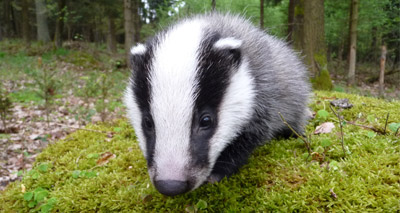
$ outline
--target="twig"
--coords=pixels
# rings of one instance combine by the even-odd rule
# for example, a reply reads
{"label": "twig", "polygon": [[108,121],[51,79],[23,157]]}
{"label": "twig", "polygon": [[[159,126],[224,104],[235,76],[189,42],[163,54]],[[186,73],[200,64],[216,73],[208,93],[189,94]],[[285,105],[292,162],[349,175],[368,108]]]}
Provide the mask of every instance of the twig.
{"label": "twig", "polygon": [[359,124],[349,121],[344,120],[346,123],[357,126],[364,128],[369,129],[373,131],[378,133],[383,134],[383,131],[374,127],[363,125]]}
{"label": "twig", "polygon": [[277,113],[279,114],[281,119],[285,125],[287,125],[290,130],[298,137],[304,142],[308,150],[309,155],[310,157],[312,152],[311,150],[309,141],[294,130],[290,125],[284,118],[280,112]]}
{"label": "twig", "polygon": [[385,124],[385,126],[383,134],[386,134],[386,129],[389,117],[389,114],[391,113],[388,112]]}
{"label": "twig", "polygon": [[336,112],[331,105],[330,106],[329,104],[330,108],[335,115],[336,116],[337,116],[339,120],[339,124],[341,133],[341,144],[344,155],[345,158],[346,156],[346,154],[344,146],[344,139],[343,132],[342,121],[340,116],[339,113]]}
{"label": "twig", "polygon": [[400,128],[400,127],[398,128],[397,129],[395,133],[395,137],[396,136]]}

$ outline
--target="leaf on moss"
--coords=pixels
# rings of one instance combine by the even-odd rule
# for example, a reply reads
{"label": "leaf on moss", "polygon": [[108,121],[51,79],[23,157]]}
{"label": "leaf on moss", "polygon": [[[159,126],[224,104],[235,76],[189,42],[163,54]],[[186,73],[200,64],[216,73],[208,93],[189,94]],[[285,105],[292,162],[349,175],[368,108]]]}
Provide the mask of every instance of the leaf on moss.
{"label": "leaf on moss", "polygon": [[185,209],[186,212],[189,213],[195,213],[196,211],[195,207],[191,205],[189,207],[188,205]]}
{"label": "leaf on moss", "polygon": [[153,196],[149,194],[143,194],[141,197],[141,198],[144,204],[145,203],[150,202],[153,198]]}
{"label": "leaf on moss", "polygon": [[95,163],[99,166],[102,166],[108,163],[109,161],[110,160],[116,157],[116,155],[111,153],[112,152],[106,152],[102,154],[101,153],[101,158],[97,160],[97,163]]}
{"label": "leaf on moss", "polygon": [[334,171],[339,169],[339,163],[338,162],[333,160],[333,161],[330,162],[329,167]]}
{"label": "leaf on moss", "polygon": [[80,175],[81,171],[80,170],[76,170],[72,172],[72,177],[74,178],[78,178]]}
{"label": "leaf on moss", "polygon": [[388,124],[390,125],[388,126],[391,131],[394,132],[398,131],[398,130],[400,127],[400,123],[390,123],[392,124]]}
{"label": "leaf on moss", "polygon": [[42,172],[47,172],[49,166],[47,165],[49,164],[43,163],[38,166],[38,170]]}
{"label": "leaf on moss", "polygon": [[321,146],[325,148],[331,146],[332,144],[331,140],[329,139],[323,139],[321,142]]}
{"label": "leaf on moss", "polygon": [[30,201],[33,197],[33,192],[27,192],[25,193],[24,194],[24,200],[26,201]]}
{"label": "leaf on moss", "polygon": [[36,202],[40,202],[44,200],[47,196],[48,195],[48,191],[47,190],[43,190],[41,191],[35,192],[34,195],[34,199]]}
{"label": "leaf on moss", "polygon": [[203,210],[207,209],[207,202],[201,199],[197,202],[196,207],[198,209]]}
{"label": "leaf on moss", "polygon": [[327,133],[331,133],[332,131],[335,127],[335,125],[331,122],[327,122],[323,123],[321,125],[317,126],[315,132],[314,130],[314,134],[320,134]]}
{"label": "leaf on moss", "polygon": [[375,133],[371,131],[370,130],[367,134],[367,137],[372,138],[376,137],[376,133]]}
{"label": "leaf on moss", "polygon": [[319,110],[317,113],[318,117],[322,119],[324,121],[328,118],[329,114],[326,110]]}
{"label": "leaf on moss", "polygon": [[367,119],[369,123],[374,123],[375,121],[375,116],[373,115],[369,115],[368,114]]}
{"label": "leaf on moss", "polygon": [[31,201],[28,203],[28,207],[31,208],[35,207],[37,204],[37,202],[35,201]]}

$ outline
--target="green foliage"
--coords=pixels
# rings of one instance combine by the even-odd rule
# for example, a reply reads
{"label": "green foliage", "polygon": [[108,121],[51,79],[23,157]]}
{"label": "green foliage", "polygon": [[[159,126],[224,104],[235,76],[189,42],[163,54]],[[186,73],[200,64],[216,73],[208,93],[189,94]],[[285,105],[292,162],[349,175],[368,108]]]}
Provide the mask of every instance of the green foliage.
{"label": "green foliage", "polygon": [[50,107],[52,106],[55,95],[56,94],[57,94],[60,89],[61,85],[61,83],[57,78],[56,73],[57,75],[57,70],[49,68],[44,67],[42,63],[42,59],[40,56],[38,59],[38,66],[37,64],[38,69],[34,69],[28,70],[27,69],[26,74],[34,80],[36,88],[35,87],[35,92],[36,92],[38,96],[44,100],[44,104],[46,115],[46,120],[49,125],[49,115]]}
{"label": "green foliage", "polygon": [[[319,211],[358,212],[395,212],[399,210],[400,180],[398,161],[400,153],[399,147],[400,139],[393,134],[384,135],[376,133],[372,139],[368,135],[370,131],[357,126],[348,124],[343,127],[345,144],[349,153],[344,159],[340,141],[337,136],[340,130],[336,128],[330,133],[312,136],[312,149],[316,152],[308,159],[308,152],[302,141],[293,138],[285,140],[274,140],[254,152],[247,165],[230,178],[214,184],[207,184],[189,193],[173,197],[166,197],[157,192],[150,182],[146,167],[146,162],[140,150],[133,131],[127,121],[120,120],[114,123],[85,127],[106,133],[102,134],[90,131],[77,131],[66,138],[47,147],[37,158],[33,169],[25,174],[22,181],[11,183],[7,189],[0,193],[0,206],[7,212],[21,212],[36,211],[38,206],[42,210],[52,205],[51,211],[60,212],[83,212],[87,211],[106,212],[220,212],[315,212]],[[400,107],[400,102],[396,101],[388,102],[376,99],[334,92],[321,92],[316,92],[311,105],[313,112],[323,112],[332,97],[347,98],[354,104],[353,108],[340,111],[341,116],[347,121],[355,121],[363,125],[370,125],[367,116],[372,114],[377,118],[385,118],[390,111],[390,121],[400,121],[400,114],[396,113]],[[117,156],[103,166],[97,166],[98,154],[108,152]],[[29,207],[29,202],[34,200],[36,191],[44,191],[41,202]],[[307,128],[307,132],[314,131],[318,114]],[[326,121],[338,123],[337,117],[330,115],[325,117]],[[376,126],[385,126],[385,119],[375,119]],[[41,165],[48,165],[46,172],[40,171]],[[114,132],[112,139],[107,136],[109,130]],[[21,192],[21,183],[26,187],[26,192]]]}
{"label": "green foliage", "polygon": [[0,118],[2,121],[4,132],[7,132],[7,120],[11,117],[13,113],[11,109],[13,108],[13,104],[9,96],[4,89],[3,90],[1,83],[0,86]]}
{"label": "green foliage", "polygon": [[400,127],[400,123],[390,123],[388,127],[389,127],[389,128],[392,132],[397,133],[399,131]]}

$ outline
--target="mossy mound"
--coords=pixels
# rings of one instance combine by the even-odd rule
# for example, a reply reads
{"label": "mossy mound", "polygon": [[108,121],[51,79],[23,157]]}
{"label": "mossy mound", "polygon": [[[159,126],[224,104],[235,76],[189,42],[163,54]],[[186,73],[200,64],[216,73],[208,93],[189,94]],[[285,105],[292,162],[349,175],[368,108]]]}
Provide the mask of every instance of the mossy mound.
{"label": "mossy mound", "polygon": [[145,211],[156,212],[197,212],[243,212],[257,211],[307,212],[328,211],[363,212],[367,211],[382,212],[395,212],[400,210],[400,135],[395,136],[394,131],[387,129],[385,135],[348,124],[343,125],[344,143],[347,154],[345,158],[340,141],[340,130],[337,117],[329,110],[329,101],[333,98],[348,98],[355,106],[350,109],[339,112],[348,121],[352,121],[366,126],[385,127],[387,112],[391,113],[387,124],[400,123],[400,101],[387,102],[377,99],[339,93],[325,92],[317,92],[311,105],[312,109],[317,112],[324,110],[329,114],[319,113],[307,128],[311,132],[324,121],[334,122],[336,126],[331,133],[312,136],[313,154],[310,158],[304,144],[300,139],[277,140],[259,148],[252,156],[248,165],[244,166],[239,173],[216,184],[207,184],[187,194],[174,197],[166,197],[158,193],[152,185],[148,177],[145,161],[139,149],[133,130],[125,119],[107,124],[85,127],[97,131],[114,132],[113,135],[90,131],[77,131],[64,140],[51,145],[38,156],[34,169],[24,174],[22,181],[12,183],[0,195],[0,208],[2,212],[34,212],[38,211],[49,212],[141,212]]}

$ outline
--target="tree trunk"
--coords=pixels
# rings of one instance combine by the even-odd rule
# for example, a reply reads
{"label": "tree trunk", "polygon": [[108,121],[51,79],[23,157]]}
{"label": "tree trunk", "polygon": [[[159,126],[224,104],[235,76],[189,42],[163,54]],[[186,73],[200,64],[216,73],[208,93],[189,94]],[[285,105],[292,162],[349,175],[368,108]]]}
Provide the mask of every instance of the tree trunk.
{"label": "tree trunk", "polygon": [[304,62],[308,65],[314,89],[324,89],[328,90],[332,88],[332,83],[329,74],[327,66],[326,47],[324,37],[324,0],[290,0],[289,10],[292,14],[289,13],[289,22],[292,27],[289,31],[295,49],[300,50],[304,55]]}
{"label": "tree trunk", "polygon": [[350,34],[349,59],[349,66],[347,84],[348,86],[352,86],[354,84],[355,80],[355,76],[356,58],[356,52],[357,32],[358,11],[358,4],[359,4],[358,0],[352,0],[351,2],[350,21],[350,25],[349,32],[350,30],[349,36]]}
{"label": "tree trunk", "polygon": [[264,0],[260,0],[260,28],[263,29],[264,29]]}
{"label": "tree trunk", "polygon": [[133,29],[134,35],[134,43],[136,43],[140,42],[140,37],[141,25],[141,21],[139,13],[140,1],[135,0],[132,5],[133,13],[133,23],[134,31]]}
{"label": "tree trunk", "polygon": [[294,28],[295,7],[295,0],[291,0],[289,1],[288,12],[288,23],[287,40],[288,42],[292,42],[292,35]]}
{"label": "tree trunk", "polygon": [[37,25],[37,39],[40,41],[45,42],[49,42],[50,40],[49,32],[48,28],[47,19],[47,9],[44,0],[35,0],[36,13]]}
{"label": "tree trunk", "polygon": [[56,26],[54,38],[55,45],[57,48],[61,48],[62,46],[62,36],[64,25],[65,10],[66,4],[66,0],[58,0],[57,3],[57,9],[58,13],[56,22]]}
{"label": "tree trunk", "polygon": [[325,66],[327,62],[326,57],[326,50],[324,36],[324,0],[304,0],[304,42],[306,54],[307,63],[310,67],[311,71],[311,76],[320,76],[321,66]]}
{"label": "tree trunk", "polygon": [[130,0],[124,0],[124,22],[125,38],[125,42],[126,60],[129,67],[130,65],[130,48],[133,46],[134,42],[134,27],[133,23],[132,6],[132,1]]}
{"label": "tree trunk", "polygon": [[108,51],[110,51],[112,53],[116,53],[117,49],[116,44],[115,25],[115,20],[110,15],[107,20],[108,29],[107,40],[107,45]]}
{"label": "tree trunk", "polygon": [[212,8],[212,11],[215,11],[216,9],[216,0],[212,0],[211,4]]}
{"label": "tree trunk", "polygon": [[382,98],[384,95],[384,80],[385,68],[386,56],[387,50],[385,45],[383,45],[381,49],[382,50],[381,54],[380,63],[380,68],[379,85],[379,93]]}
{"label": "tree trunk", "polygon": [[25,43],[29,43],[30,38],[29,33],[29,0],[22,0],[22,30],[21,28],[22,33],[22,37]]}
{"label": "tree trunk", "polygon": [[291,25],[292,26],[291,37],[293,47],[298,50],[303,50],[304,48],[304,1],[302,0],[290,0],[290,4],[292,4],[293,10],[291,11],[293,15],[288,15],[293,17],[293,19]]}
{"label": "tree trunk", "polygon": [[3,34],[2,33],[3,37],[11,37],[13,33],[11,33],[12,29],[11,22],[11,9],[12,9],[10,4],[10,0],[4,0],[3,3],[3,12],[4,10],[2,22],[0,26],[1,26]]}

